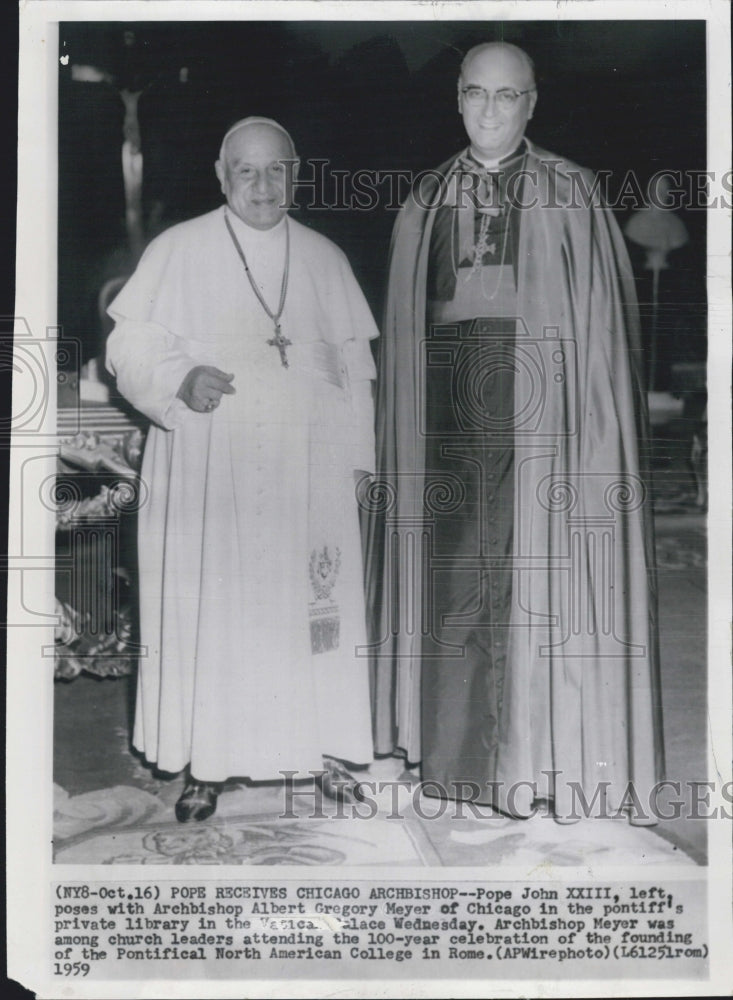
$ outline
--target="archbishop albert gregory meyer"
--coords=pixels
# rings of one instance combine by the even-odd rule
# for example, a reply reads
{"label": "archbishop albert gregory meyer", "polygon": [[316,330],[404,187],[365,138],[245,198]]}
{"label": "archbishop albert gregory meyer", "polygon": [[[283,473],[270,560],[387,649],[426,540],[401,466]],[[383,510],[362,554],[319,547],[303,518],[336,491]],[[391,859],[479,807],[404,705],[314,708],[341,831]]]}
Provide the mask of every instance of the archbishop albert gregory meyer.
{"label": "archbishop albert gregory meyer", "polygon": [[515,816],[529,815],[538,799],[550,801],[558,821],[577,818],[579,791],[589,803],[599,790],[607,812],[628,811],[632,822],[650,822],[643,805],[663,771],[653,544],[644,470],[645,401],[639,369],[639,321],[630,263],[616,221],[602,203],[589,172],[534,145],[524,134],[538,98],[532,63],[523,50],[493,42],[468,52],[458,80],[458,103],[470,146],[417,181],[395,224],[378,385],[377,428],[379,475],[371,500],[382,515],[372,539],[370,598],[375,609],[376,753],[402,752],[410,762],[421,761],[425,793],[483,803]]}

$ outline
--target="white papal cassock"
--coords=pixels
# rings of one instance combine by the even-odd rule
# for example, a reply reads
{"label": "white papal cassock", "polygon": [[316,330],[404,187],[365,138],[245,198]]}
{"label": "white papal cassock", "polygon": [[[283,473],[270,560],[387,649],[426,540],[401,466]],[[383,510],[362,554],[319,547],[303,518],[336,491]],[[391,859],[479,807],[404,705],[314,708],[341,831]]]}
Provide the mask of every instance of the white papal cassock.
{"label": "white papal cassock", "polygon": [[[203,782],[244,775],[256,780],[277,778],[281,771],[321,769],[323,753],[359,764],[373,759],[367,661],[355,651],[366,642],[361,551],[354,471],[374,471],[372,382],[375,372],[368,340],[378,335],[372,315],[343,253],[328,240],[287,217],[267,232],[251,229],[225,207],[167,230],[150,244],[137,269],[108,311],[117,323],[108,341],[107,363],[123,395],[151,421],[141,474],[149,496],[139,512],[141,637],[147,653],[141,657],[133,743],[163,771],[177,772],[190,762],[192,775]],[[196,413],[175,396],[185,376],[195,365],[212,365],[234,375],[235,395],[225,395],[213,413]],[[224,221],[228,216],[270,310],[277,309],[289,230],[289,279],[281,323],[290,367],[283,367],[278,350],[267,343],[275,328],[253,293]]]}

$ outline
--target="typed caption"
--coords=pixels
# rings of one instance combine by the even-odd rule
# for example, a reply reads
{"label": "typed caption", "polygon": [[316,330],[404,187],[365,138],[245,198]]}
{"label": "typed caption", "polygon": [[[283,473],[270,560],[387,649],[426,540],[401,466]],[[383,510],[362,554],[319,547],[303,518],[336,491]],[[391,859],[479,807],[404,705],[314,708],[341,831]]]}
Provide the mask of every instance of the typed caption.
{"label": "typed caption", "polygon": [[576,883],[466,882],[435,883],[348,881],[320,883],[283,879],[260,884],[243,881],[55,882],[52,907],[53,977],[72,979],[209,978],[230,979],[364,977],[364,962],[371,962],[374,973],[407,978],[433,974],[437,977],[543,978],[596,977],[698,978],[709,973],[705,881]]}

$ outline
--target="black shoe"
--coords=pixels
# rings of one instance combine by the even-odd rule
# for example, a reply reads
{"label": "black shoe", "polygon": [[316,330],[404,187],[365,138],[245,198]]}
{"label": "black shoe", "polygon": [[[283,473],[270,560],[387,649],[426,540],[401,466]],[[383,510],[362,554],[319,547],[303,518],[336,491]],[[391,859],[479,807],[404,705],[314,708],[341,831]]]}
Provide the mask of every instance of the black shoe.
{"label": "black shoe", "polygon": [[360,789],[360,784],[348,770],[339,762],[331,758],[324,757],[323,761],[325,770],[320,779],[320,785],[323,794],[339,803],[352,804],[359,801],[364,801],[364,796]]}
{"label": "black shoe", "polygon": [[178,821],[184,823],[193,820],[202,821],[213,815],[216,810],[218,796],[220,788],[220,784],[204,783],[189,779],[182,794],[175,805],[175,814]]}

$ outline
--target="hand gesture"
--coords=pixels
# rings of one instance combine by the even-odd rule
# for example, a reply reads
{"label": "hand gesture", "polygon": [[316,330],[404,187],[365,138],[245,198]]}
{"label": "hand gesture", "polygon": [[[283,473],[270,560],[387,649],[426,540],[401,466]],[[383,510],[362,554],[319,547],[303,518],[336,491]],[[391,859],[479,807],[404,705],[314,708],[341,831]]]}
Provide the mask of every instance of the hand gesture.
{"label": "hand gesture", "polygon": [[228,374],[212,366],[197,366],[187,373],[176,395],[190,408],[197,412],[210,412],[217,407],[223,394],[232,394],[237,391],[231,384],[235,374]]}

